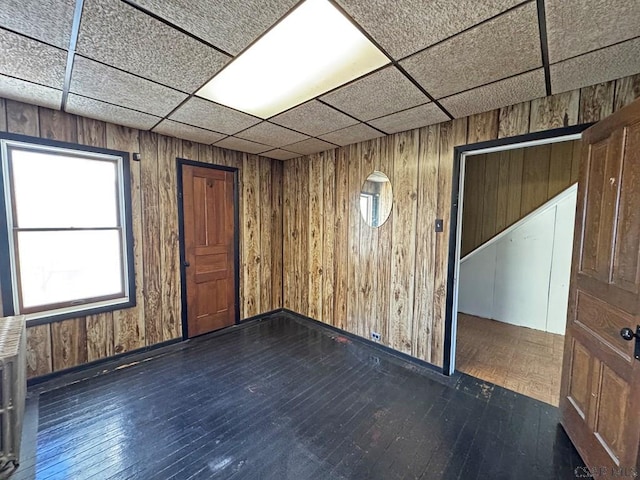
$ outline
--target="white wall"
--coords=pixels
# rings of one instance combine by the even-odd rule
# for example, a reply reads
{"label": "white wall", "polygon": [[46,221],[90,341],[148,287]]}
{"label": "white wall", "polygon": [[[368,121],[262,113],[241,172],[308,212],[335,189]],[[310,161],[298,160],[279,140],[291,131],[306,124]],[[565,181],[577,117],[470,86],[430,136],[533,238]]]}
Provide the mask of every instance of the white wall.
{"label": "white wall", "polygon": [[460,312],[554,333],[564,334],[566,322],[577,188],[575,184],[461,260],[460,267],[459,296],[458,308]]}

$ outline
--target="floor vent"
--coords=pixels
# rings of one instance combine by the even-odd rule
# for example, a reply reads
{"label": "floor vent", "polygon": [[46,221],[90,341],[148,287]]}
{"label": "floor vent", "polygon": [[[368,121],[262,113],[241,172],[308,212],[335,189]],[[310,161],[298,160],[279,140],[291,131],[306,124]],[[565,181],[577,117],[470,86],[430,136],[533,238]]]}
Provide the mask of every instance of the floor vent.
{"label": "floor vent", "polygon": [[24,315],[0,318],[0,368],[2,379],[0,386],[0,478],[4,478],[18,466],[19,462],[20,447],[26,395],[26,342],[25,319]]}

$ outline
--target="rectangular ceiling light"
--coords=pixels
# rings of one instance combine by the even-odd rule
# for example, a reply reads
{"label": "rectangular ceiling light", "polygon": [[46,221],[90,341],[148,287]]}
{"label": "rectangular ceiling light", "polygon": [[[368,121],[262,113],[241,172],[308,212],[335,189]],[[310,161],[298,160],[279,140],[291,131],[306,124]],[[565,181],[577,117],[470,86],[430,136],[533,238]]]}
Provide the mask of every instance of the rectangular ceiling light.
{"label": "rectangular ceiling light", "polygon": [[389,59],[375,46],[333,5],[327,0],[306,0],[250,47],[235,59],[200,90],[197,95],[264,119],[270,117],[337,87],[389,63]]}

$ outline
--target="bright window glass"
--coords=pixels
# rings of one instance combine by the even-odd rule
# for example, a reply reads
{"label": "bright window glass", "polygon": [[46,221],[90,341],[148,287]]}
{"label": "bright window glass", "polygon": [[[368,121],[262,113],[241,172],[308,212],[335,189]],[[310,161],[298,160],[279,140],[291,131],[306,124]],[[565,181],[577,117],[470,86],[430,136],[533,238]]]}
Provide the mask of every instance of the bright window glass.
{"label": "bright window glass", "polygon": [[[2,268],[10,268],[9,275],[2,276],[11,278],[11,297],[14,314],[23,313],[32,318],[56,315],[130,302],[128,277],[130,262],[128,256],[126,210],[124,184],[124,159],[120,156],[53,147],[2,139],[2,182],[5,195],[7,236],[3,241],[9,254],[10,262],[3,262]],[[3,301],[7,290],[3,284]]]}

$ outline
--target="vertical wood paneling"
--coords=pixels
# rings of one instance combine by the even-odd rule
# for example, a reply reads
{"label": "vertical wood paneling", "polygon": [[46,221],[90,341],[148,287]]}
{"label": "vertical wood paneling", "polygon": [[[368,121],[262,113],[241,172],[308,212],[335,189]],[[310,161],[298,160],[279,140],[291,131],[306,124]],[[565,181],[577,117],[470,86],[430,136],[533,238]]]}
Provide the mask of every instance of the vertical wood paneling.
{"label": "vertical wood paneling", "polygon": [[260,221],[260,209],[258,193],[260,182],[259,160],[257,156],[245,154],[243,164],[243,213],[244,217],[241,226],[243,232],[244,244],[242,271],[244,290],[244,302],[241,308],[243,318],[254,316],[260,312],[260,283],[261,279],[260,234],[261,230]]}
{"label": "vertical wood paneling", "polygon": [[182,141],[168,137],[158,136],[158,182],[160,211],[163,213],[160,217],[160,259],[162,275],[161,284],[162,314],[162,340],[166,341],[181,336],[181,299],[178,234],[176,158],[182,156]]}
{"label": "vertical wood paneling", "polygon": [[347,323],[351,332],[356,333],[359,325],[358,310],[360,276],[360,240],[361,218],[359,203],[359,195],[362,182],[360,169],[361,165],[360,157],[362,144],[360,144],[344,147],[348,152],[348,191],[349,195],[348,200],[348,237],[349,253],[347,265],[347,272],[348,276],[347,285]]}
{"label": "vertical wood paneling", "polygon": [[580,99],[580,90],[575,90],[551,96],[533,100],[531,104],[530,132],[533,132],[575,125],[578,123],[578,118]]}
{"label": "vertical wood paneling", "polygon": [[[360,224],[360,246],[359,253],[360,257],[357,290],[358,297],[357,304],[358,311],[357,315],[358,321],[356,333],[366,338],[371,338],[371,332],[375,329],[377,306],[377,274],[376,255],[378,239],[377,234],[377,228],[369,226],[363,219],[358,205],[358,213],[361,217]],[[376,170],[380,153],[380,143],[378,138],[362,144],[362,149],[359,157],[361,161],[360,170],[361,185],[358,191],[358,201],[362,186],[369,174]]]}
{"label": "vertical wood paneling", "polygon": [[26,353],[27,375],[30,378],[47,374],[53,372],[51,340],[51,326],[47,323],[46,325],[34,326],[27,328],[27,348]]}
{"label": "vertical wood paneling", "polygon": [[552,144],[550,150],[548,190],[546,197],[550,199],[571,185],[571,170],[573,155],[574,142],[561,142]]}
{"label": "vertical wood paneling", "polygon": [[271,213],[272,217],[271,243],[272,249],[271,256],[272,264],[271,268],[272,276],[271,280],[272,288],[272,309],[278,309],[283,307],[283,202],[283,163],[279,161],[271,161],[272,175],[272,209]]}
{"label": "vertical wood paneling", "polygon": [[53,368],[55,371],[73,367],[87,362],[87,338],[85,318],[83,318],[65,320],[51,324]]}
{"label": "vertical wood paneling", "polygon": [[7,132],[33,136],[39,136],[40,131],[39,124],[38,107],[36,106],[10,100],[6,100]]}
{"label": "vertical wood paneling", "polygon": [[[378,274],[377,294],[378,302],[376,325],[376,331],[381,334],[381,339],[384,344],[390,345],[390,311],[391,279],[392,241],[394,219],[395,213],[392,211],[386,222],[378,228],[377,264]],[[384,172],[390,180],[392,187],[392,194],[395,195],[394,187],[395,183],[394,176],[394,150],[395,148],[393,135],[380,138],[380,152],[378,170]]]}
{"label": "vertical wood paneling", "polygon": [[636,98],[640,98],[640,74],[618,79],[615,83],[614,112],[633,102]]}
{"label": "vertical wood paneling", "polygon": [[488,240],[496,233],[497,223],[498,191],[499,183],[500,155],[486,155],[485,160],[484,189],[483,199],[484,198],[483,206],[482,229],[482,242]]}
{"label": "vertical wood paneling", "polygon": [[260,246],[260,283],[257,287],[257,291],[260,296],[260,304],[259,313],[269,311],[274,309],[272,301],[273,294],[272,273],[272,247],[271,243],[272,237],[273,204],[272,195],[272,170],[270,161],[259,159],[259,173],[260,177],[259,186],[259,193],[258,210],[260,226],[260,232],[259,236]]}
{"label": "vertical wood paneling", "polygon": [[468,143],[471,144],[497,138],[499,127],[498,123],[499,119],[499,111],[495,110],[491,111],[472,115],[468,118]]}
{"label": "vertical wood paneling", "polygon": [[497,233],[503,230],[510,224],[507,221],[509,197],[509,166],[511,155],[510,151],[498,152],[499,163],[498,180],[496,219],[495,229]]}
{"label": "vertical wood paneling", "polygon": [[579,110],[578,123],[583,123],[596,122],[604,118],[612,113],[614,104],[614,98],[615,86],[614,82],[609,82],[582,88],[580,91],[580,106]]}
{"label": "vertical wood paneling", "polygon": [[[86,339],[87,361],[91,362],[97,360],[114,355],[113,320],[112,311],[105,314],[91,315],[86,317]],[[149,337],[146,338],[149,342]]]}
{"label": "vertical wood paneling", "polygon": [[[118,310],[113,313],[115,352],[120,353],[144,347],[146,343],[145,328],[143,283],[143,255],[142,232],[142,206],[140,168],[140,162],[130,160],[131,205],[134,260],[136,291],[136,306],[128,309]],[[107,124],[107,147],[132,153],[139,151],[138,131],[130,128]]]}
{"label": "vertical wood paneling", "polygon": [[295,161],[288,161],[283,166],[283,177],[282,182],[283,188],[282,199],[284,212],[283,213],[283,256],[282,260],[283,270],[283,308],[294,310],[293,299],[295,294],[294,289],[294,267],[292,253],[294,240],[293,235],[293,212],[295,204],[295,200],[293,196],[294,169]]}
{"label": "vertical wood paneling", "polygon": [[520,209],[522,194],[522,179],[523,173],[524,151],[523,149],[517,149],[511,151],[509,155],[509,178],[507,214],[506,221],[508,226],[515,222],[520,218]]}
{"label": "vertical wood paneling", "polygon": [[162,314],[162,293],[161,246],[160,242],[161,228],[160,194],[159,189],[158,162],[158,135],[148,132],[140,132],[140,150],[141,156],[140,169],[142,202],[144,206],[142,213],[143,272],[144,273],[143,288],[145,316],[145,331],[147,346],[163,341]]}
{"label": "vertical wood paneling", "polygon": [[[309,185],[308,181],[302,181],[299,190],[299,194],[300,204],[299,202],[300,214],[298,217],[299,236],[298,251],[300,266],[300,289],[298,298],[299,300],[300,310],[303,314],[308,315],[309,309],[309,295],[308,284],[309,268],[308,245],[309,226],[308,222],[309,214]],[[308,159],[304,158],[299,160],[300,178],[305,179],[309,178],[309,164]]]}
{"label": "vertical wood paneling", "polygon": [[551,146],[550,144],[526,148],[524,152],[522,186],[521,211],[521,217],[541,205],[548,199],[550,155]]}
{"label": "vertical wood paneling", "polygon": [[433,294],[435,270],[435,259],[436,235],[433,223],[433,212],[437,212],[438,200],[438,176],[440,148],[440,129],[438,125],[424,128],[419,131],[420,139],[418,159],[418,194],[416,235],[415,297],[412,328],[414,341],[412,342],[411,355],[424,360],[431,361],[433,313]]}
{"label": "vertical wood paneling", "polygon": [[350,258],[349,253],[349,201],[348,162],[348,150],[344,148],[339,148],[336,153],[336,167],[335,171],[336,185],[336,211],[335,215],[336,225],[335,252],[335,300],[334,325],[346,330],[347,322],[348,271],[347,266]]}
{"label": "vertical wood paneling", "polygon": [[323,158],[319,153],[309,157],[309,174],[308,178],[309,190],[308,243],[309,247],[308,251],[309,271],[308,281],[309,311],[308,316],[317,319],[321,319],[322,315],[323,287],[323,182],[324,175],[323,170]]}
{"label": "vertical wood paneling", "polygon": [[392,254],[391,267],[390,330],[389,342],[392,347],[405,353],[411,353],[412,347],[412,340],[415,267],[415,253],[417,210],[418,148],[419,135],[417,130],[401,133],[394,136],[394,186],[393,199],[394,221],[392,231]]}
{"label": "vertical wood paneling", "polygon": [[499,125],[498,138],[510,137],[525,134],[529,132],[530,109],[530,102],[524,102],[518,104],[506,107],[500,109],[499,118]]}
{"label": "vertical wood paneling", "polygon": [[6,101],[4,98],[0,98],[0,132],[5,132],[7,129],[7,118],[6,105]]}
{"label": "vertical wood paneling", "polygon": [[44,138],[74,143],[78,143],[77,120],[75,116],[64,112],[51,110],[46,108],[39,109],[40,132],[40,136]]}
{"label": "vertical wood paneling", "polygon": [[323,207],[323,223],[322,227],[323,231],[322,252],[322,308],[319,320],[332,324],[334,317],[335,300],[334,295],[335,269],[335,240],[336,236],[335,203],[336,178],[335,169],[335,150],[321,153],[320,158],[323,169],[323,193],[322,197]]}

